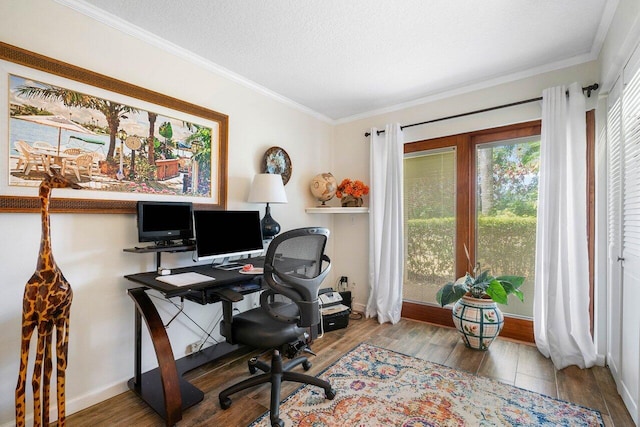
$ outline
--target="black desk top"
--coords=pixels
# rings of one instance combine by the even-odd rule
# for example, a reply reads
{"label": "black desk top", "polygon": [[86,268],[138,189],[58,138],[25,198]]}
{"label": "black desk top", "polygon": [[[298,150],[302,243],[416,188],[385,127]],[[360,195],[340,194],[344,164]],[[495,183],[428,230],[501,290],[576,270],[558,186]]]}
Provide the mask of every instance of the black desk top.
{"label": "black desk top", "polygon": [[[242,274],[236,270],[224,270],[215,268],[210,264],[171,269],[172,274],[194,272],[208,276],[213,280],[185,286],[176,286],[155,279],[160,275],[157,271],[125,275],[125,278],[163,293],[167,297],[173,297],[187,294],[191,291],[203,290],[208,288],[228,286],[244,282],[248,282],[262,276]],[[262,267],[263,259],[254,259],[248,258],[236,261],[239,263],[250,263],[258,267]]]}

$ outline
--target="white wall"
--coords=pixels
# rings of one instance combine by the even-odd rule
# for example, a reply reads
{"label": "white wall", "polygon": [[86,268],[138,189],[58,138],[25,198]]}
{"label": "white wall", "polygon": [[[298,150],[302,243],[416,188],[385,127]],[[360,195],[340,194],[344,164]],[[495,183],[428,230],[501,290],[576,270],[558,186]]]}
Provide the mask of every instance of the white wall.
{"label": "white wall", "polygon": [[[369,182],[369,143],[363,134],[372,127],[384,129],[385,124],[395,122],[406,125],[543,96],[543,89],[576,81],[586,86],[598,81],[599,75],[599,64],[595,61],[589,63],[514,81],[490,86],[467,93],[425,101],[422,105],[401,108],[337,125],[335,130],[333,172],[338,181],[345,177],[359,178]],[[348,275],[351,281],[356,283],[355,293],[356,304],[366,304],[368,296],[368,215],[354,215],[347,219],[342,215],[334,221],[334,269],[341,275]],[[540,102],[536,102],[519,106],[426,125],[404,129],[405,143],[532,120],[539,119],[541,114]],[[588,99],[588,109],[595,108],[597,96]]]}
{"label": "white wall", "polygon": [[[288,104],[277,101],[192,63],[93,20],[51,0],[0,1],[0,40],[53,58],[229,115],[228,209],[264,209],[264,206],[245,203],[253,175],[259,172],[263,153],[270,147],[276,145],[286,149],[292,161],[294,171],[286,188],[289,204],[272,206],[272,215],[286,229],[312,225],[331,226],[332,218],[306,214],[304,208],[314,203],[307,187],[311,177],[330,168],[333,129],[331,125]],[[71,313],[69,362],[66,393],[68,414],[126,390],[126,382],[133,374],[133,304],[125,290],[133,286],[122,275],[155,269],[154,256],[123,253],[122,249],[137,244],[134,215],[110,214],[52,214],[53,254],[75,292]],[[34,271],[40,240],[40,216],[36,214],[0,214],[0,229],[4,237],[0,252],[0,282],[4,285],[0,304],[0,424],[14,424],[14,391],[18,374],[22,295],[25,284]],[[186,345],[200,338],[200,332],[182,316],[167,329],[176,357],[184,356]],[[206,327],[211,327],[220,315],[219,305],[201,306],[186,302],[187,313]],[[192,263],[189,254],[168,254],[163,259],[163,264],[169,267]],[[157,365],[149,341],[145,337],[143,352],[145,370]],[[154,299],[166,320],[177,310],[163,299]],[[8,124],[0,121],[0,133],[6,138]]]}

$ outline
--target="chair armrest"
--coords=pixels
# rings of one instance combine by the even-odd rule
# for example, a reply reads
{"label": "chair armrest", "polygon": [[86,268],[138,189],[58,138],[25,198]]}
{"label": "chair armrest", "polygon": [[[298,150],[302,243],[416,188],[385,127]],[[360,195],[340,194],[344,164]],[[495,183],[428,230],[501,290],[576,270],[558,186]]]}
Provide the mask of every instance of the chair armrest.
{"label": "chair armrest", "polygon": [[232,302],[237,302],[243,300],[244,298],[242,294],[227,288],[221,288],[217,289],[213,289],[209,291],[213,294],[220,298],[221,301]]}
{"label": "chair armrest", "polygon": [[211,290],[211,293],[218,297],[222,303],[223,311],[223,321],[221,324],[221,335],[224,336],[229,344],[234,344],[232,336],[233,303],[244,299],[243,295],[230,289],[222,288]]}
{"label": "chair armrest", "polygon": [[288,316],[275,310],[274,309],[271,303],[272,296],[278,295],[278,293],[273,291],[269,289],[261,293],[260,298],[260,304],[262,309],[265,310],[268,315],[275,320],[286,323],[292,324],[297,323],[299,319],[299,315],[293,316]]}

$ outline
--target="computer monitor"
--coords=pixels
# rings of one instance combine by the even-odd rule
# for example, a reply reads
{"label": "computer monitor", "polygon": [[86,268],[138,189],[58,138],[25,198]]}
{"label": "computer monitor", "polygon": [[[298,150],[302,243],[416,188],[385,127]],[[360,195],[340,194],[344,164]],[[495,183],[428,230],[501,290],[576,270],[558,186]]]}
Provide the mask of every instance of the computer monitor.
{"label": "computer monitor", "polygon": [[193,220],[193,208],[191,202],[171,202],[149,201],[137,201],[137,216],[138,238],[139,242],[155,242],[158,246],[166,245],[175,240],[181,240],[186,241],[194,237]]}
{"label": "computer monitor", "polygon": [[263,250],[263,241],[260,220],[258,211],[199,210],[195,210],[194,215],[194,226],[196,238],[196,254],[198,260],[221,260],[217,266],[235,268],[242,265],[236,263],[228,263],[230,257],[248,255],[259,255]]}

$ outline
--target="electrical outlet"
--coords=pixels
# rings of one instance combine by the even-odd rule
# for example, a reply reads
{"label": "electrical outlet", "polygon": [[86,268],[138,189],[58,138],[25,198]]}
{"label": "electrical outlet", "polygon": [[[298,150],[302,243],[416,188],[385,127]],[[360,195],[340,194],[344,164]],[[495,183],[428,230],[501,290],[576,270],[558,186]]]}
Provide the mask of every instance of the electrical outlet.
{"label": "electrical outlet", "polygon": [[348,289],[348,277],[346,276],[341,276],[339,282],[339,291],[344,291]]}

